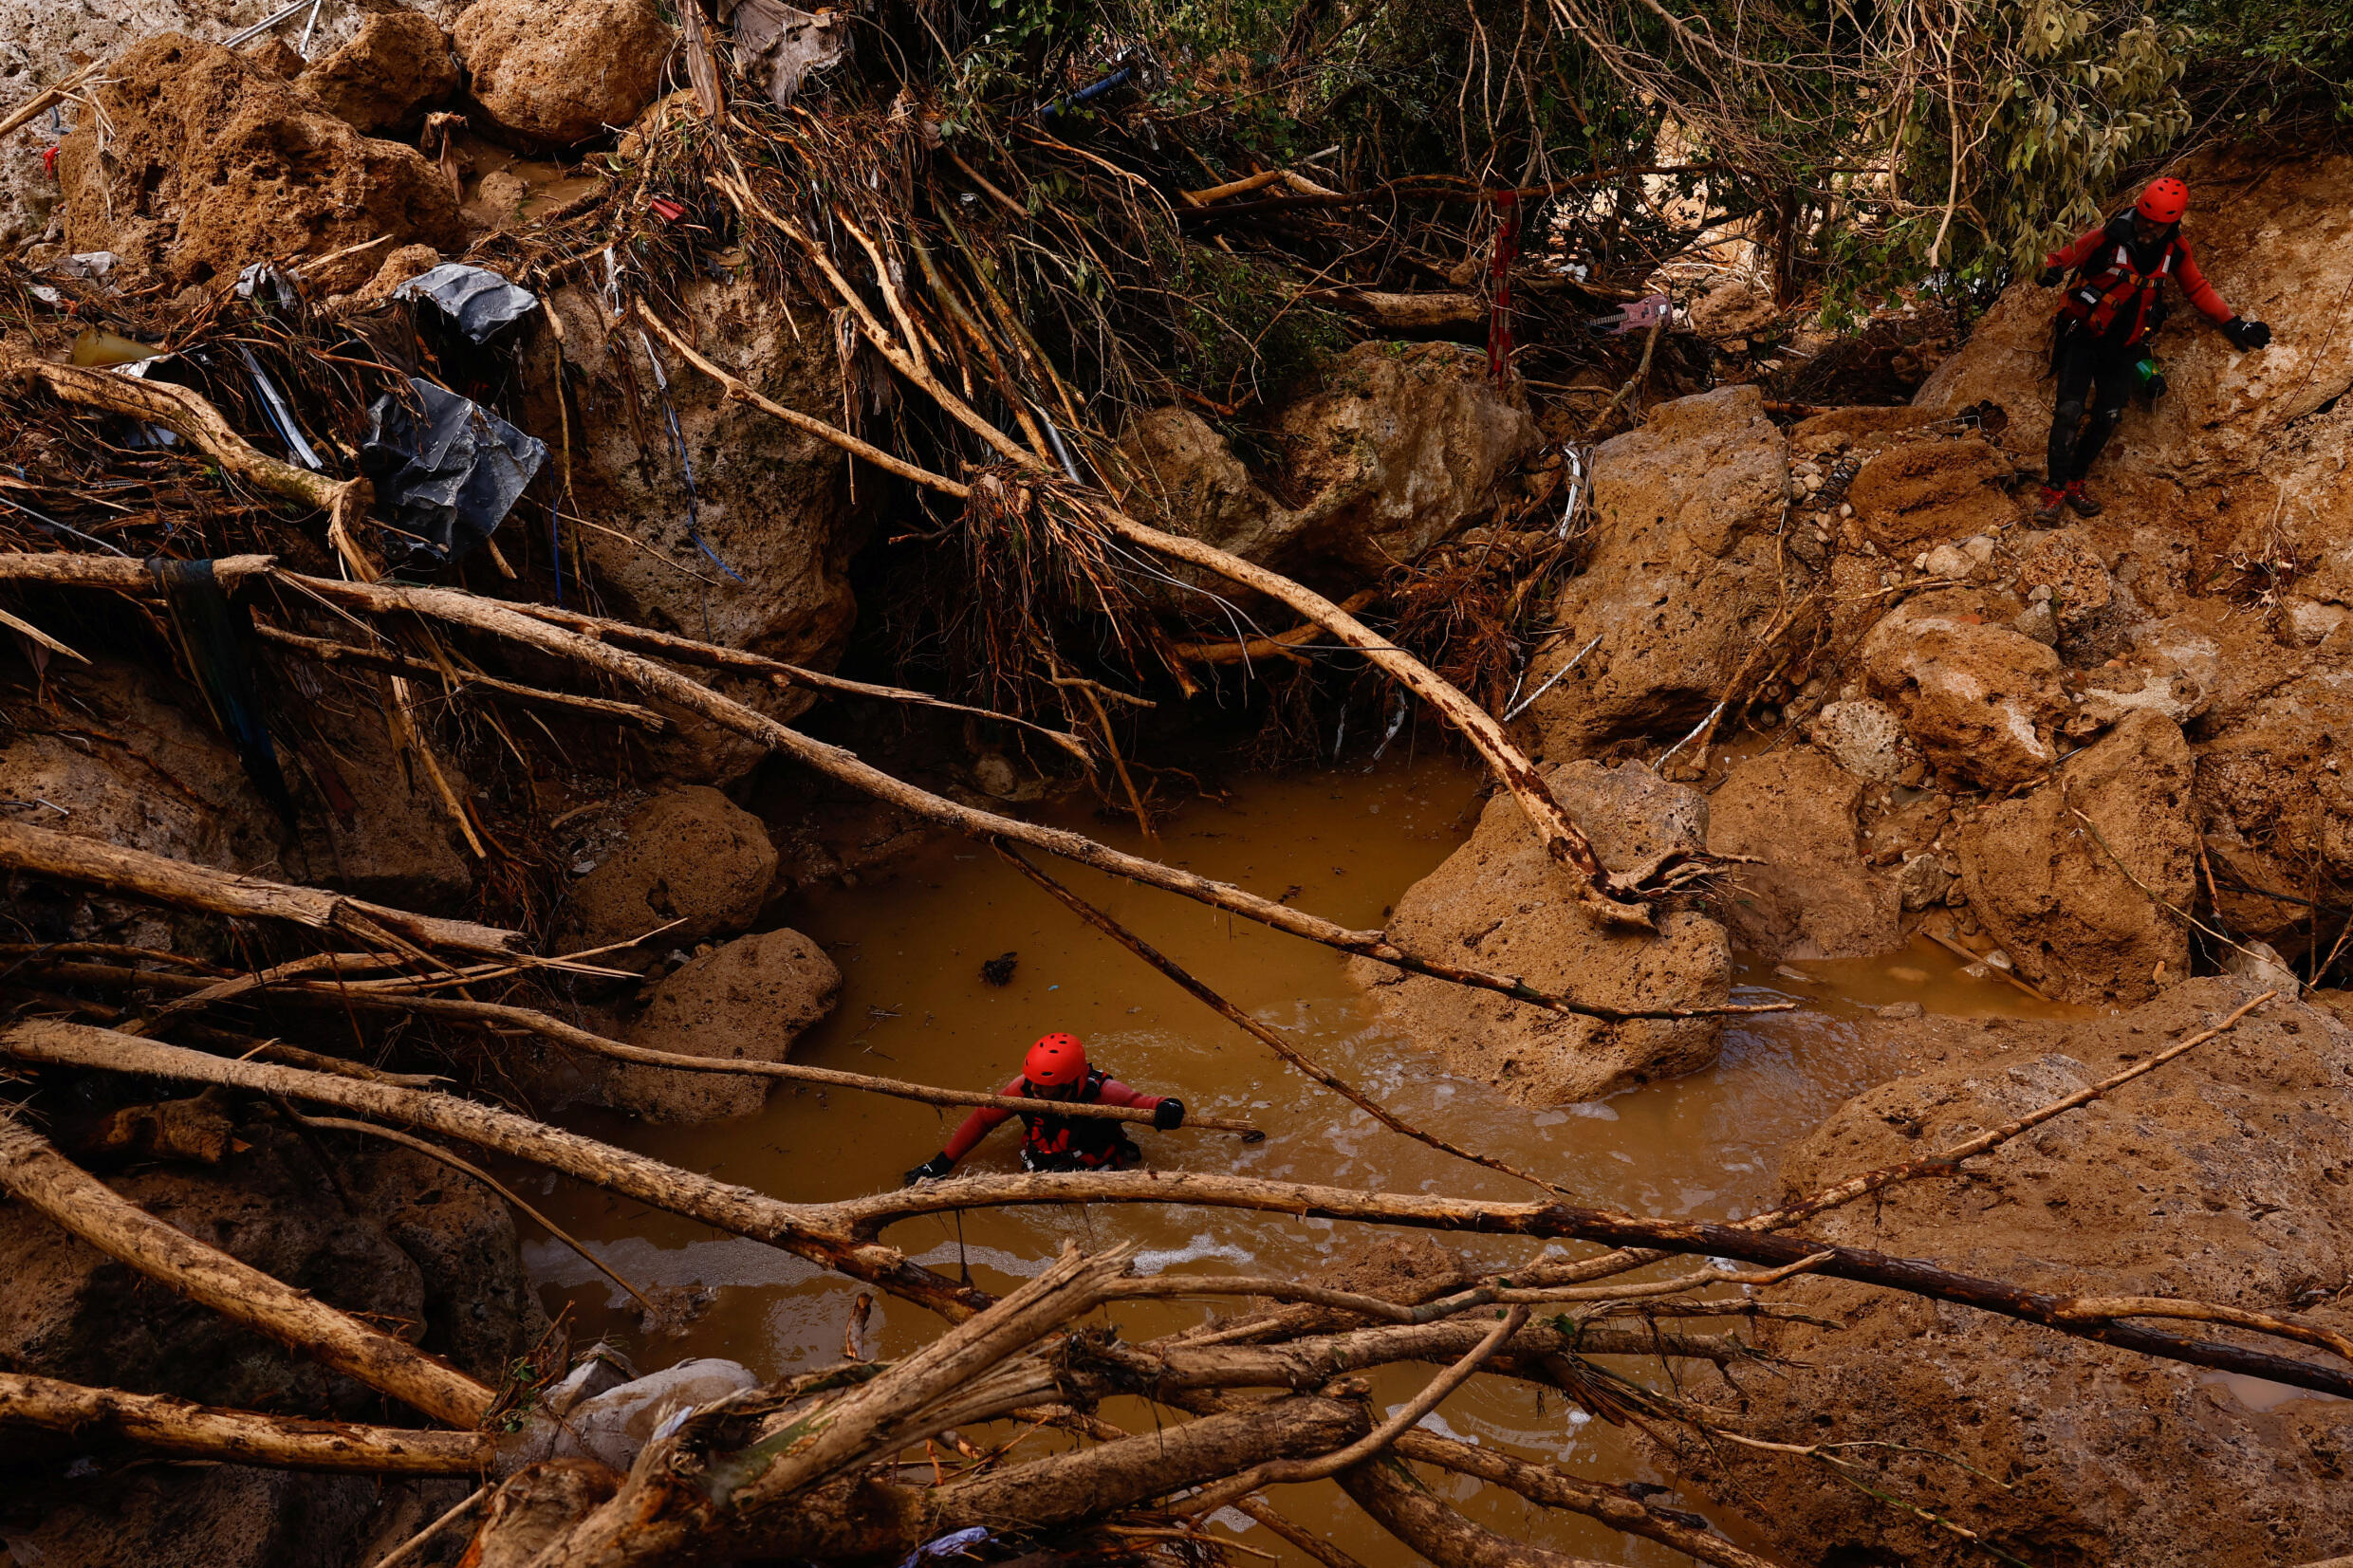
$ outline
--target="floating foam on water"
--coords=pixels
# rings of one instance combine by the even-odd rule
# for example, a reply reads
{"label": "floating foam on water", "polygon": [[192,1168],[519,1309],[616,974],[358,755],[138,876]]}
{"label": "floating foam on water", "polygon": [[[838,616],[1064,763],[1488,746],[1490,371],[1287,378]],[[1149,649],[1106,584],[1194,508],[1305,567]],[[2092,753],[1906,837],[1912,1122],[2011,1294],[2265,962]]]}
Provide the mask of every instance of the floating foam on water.
{"label": "floating foam on water", "polygon": [[1177,1248],[1141,1250],[1135,1256],[1134,1270],[1138,1276],[1158,1275],[1176,1265],[1214,1258],[1238,1264],[1249,1264],[1256,1262],[1254,1253],[1232,1244],[1217,1242],[1205,1232],[1196,1232],[1188,1245]]}

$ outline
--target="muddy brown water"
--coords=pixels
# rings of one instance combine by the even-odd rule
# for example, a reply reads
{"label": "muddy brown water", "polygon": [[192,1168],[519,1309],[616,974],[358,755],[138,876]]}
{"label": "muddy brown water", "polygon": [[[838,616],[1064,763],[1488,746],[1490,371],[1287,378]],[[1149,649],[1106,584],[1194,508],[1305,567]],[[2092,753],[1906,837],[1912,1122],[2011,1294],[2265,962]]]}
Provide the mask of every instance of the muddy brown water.
{"label": "muddy brown water", "polygon": [[[787,920],[826,946],[846,978],[837,1013],[795,1046],[795,1061],[953,1087],[995,1088],[1014,1072],[1029,1041],[1052,1029],[1079,1033],[1098,1061],[1147,1090],[1179,1093],[1195,1111],[1251,1120],[1269,1134],[1254,1147],[1222,1133],[1137,1131],[1153,1164],[1379,1190],[1524,1199],[1526,1186],[1397,1135],[1285,1065],[983,851],[943,840],[848,887],[800,899]],[[1855,1026],[1874,1006],[1913,1000],[1938,1013],[2060,1016],[1998,981],[1963,975],[1955,957],[1925,941],[1885,959],[1777,966],[1744,960],[1736,980],[1740,1000],[1800,999],[1803,1010],[1736,1024],[1711,1071],[1592,1105],[1536,1111],[1448,1074],[1379,1018],[1331,951],[1155,892],[1058,867],[1078,888],[1219,990],[1419,1127],[1542,1173],[1585,1201],[1672,1217],[1740,1218],[1771,1201],[1780,1154],[1844,1099],[1895,1071]],[[1191,804],[1153,840],[1077,807],[1045,813],[1109,841],[1293,901],[1356,928],[1379,927],[1391,901],[1467,838],[1479,807],[1479,777],[1454,761],[1429,757],[1245,781],[1227,802]],[[678,1337],[642,1337],[625,1298],[557,1242],[530,1234],[525,1256],[551,1314],[569,1309],[577,1344],[609,1332],[649,1370],[690,1356],[729,1356],[769,1379],[839,1359],[858,1284],[750,1240],[727,1237],[609,1194],[549,1181],[542,1205],[636,1284],[710,1286],[716,1298]],[[1129,1208],[1100,1212],[1036,1209],[908,1221],[885,1238],[930,1265],[1001,1291],[1054,1257],[1064,1241],[1139,1244],[1139,1270],[1301,1275],[1327,1267],[1371,1233],[1325,1222],[1199,1210]],[[779,1089],[762,1116],[732,1123],[664,1129],[601,1113],[570,1118],[583,1131],[792,1201],[824,1201],[882,1190],[936,1150],[955,1119],[925,1106],[870,1096]],[[1530,1389],[1489,1378],[1454,1395],[1428,1425],[1603,1479],[1670,1483],[1624,1433]],[[1685,1562],[1677,1554],[1459,1480],[1436,1485],[1490,1527],[1611,1563]],[[1376,1567],[1404,1552],[1372,1528],[1330,1484],[1276,1489],[1276,1505]],[[928,1313],[879,1301],[863,1346],[870,1356],[904,1353],[936,1329]],[[1218,1302],[1127,1303],[1113,1316],[1129,1338],[1198,1323]],[[1015,1169],[1017,1129],[1005,1126],[964,1165],[968,1171]],[[1402,1404],[1431,1370],[1399,1366],[1375,1381],[1382,1407]],[[1508,1266],[1538,1250],[1526,1241],[1467,1239],[1475,1256]],[[1287,1562],[1307,1560],[1259,1527],[1236,1538]],[[1020,955],[1010,985],[985,984],[981,963],[1010,950]],[[1150,1410],[1106,1409],[1112,1420],[1149,1430]],[[1041,1432],[1022,1445],[1039,1454],[1071,1442]],[[1657,1363],[1620,1369],[1656,1383]]]}

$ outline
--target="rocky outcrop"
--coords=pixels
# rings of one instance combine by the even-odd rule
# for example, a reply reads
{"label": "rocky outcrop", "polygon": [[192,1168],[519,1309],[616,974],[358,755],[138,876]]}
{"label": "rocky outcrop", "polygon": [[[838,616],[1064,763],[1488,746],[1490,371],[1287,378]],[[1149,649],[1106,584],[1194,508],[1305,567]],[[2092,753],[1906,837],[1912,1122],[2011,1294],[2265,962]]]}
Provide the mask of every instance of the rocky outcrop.
{"label": "rocky outcrop", "polygon": [[670,925],[656,941],[658,950],[692,947],[713,936],[745,930],[758,913],[776,874],[777,853],[760,821],[713,787],[690,784],[654,797],[613,827],[601,859],[573,885],[570,920],[585,940],[596,945],[626,941]]}
{"label": "rocky outcrop", "polygon": [[[2341,153],[2293,159],[2242,158],[2227,150],[2195,156],[2177,172],[2192,187],[2192,207],[2186,227],[2203,269],[2235,310],[2274,326],[2274,343],[2263,351],[2241,355],[2177,295],[2173,317],[2155,341],[2171,389],[2149,409],[2131,407],[2095,474],[2181,480],[2244,473],[2270,462],[2290,428],[2353,387],[2353,360],[2343,354],[2340,312],[2352,224],[2344,194],[2353,185],[2353,157]],[[2048,375],[2051,316],[2059,304],[2058,291],[2037,287],[2030,275],[2010,287],[1975,328],[1967,345],[1937,367],[1914,399],[1918,406],[1946,415],[1991,399],[2009,415],[2004,446],[2039,472],[2050,425],[2053,383]],[[2136,503],[2165,504],[2159,490],[2125,488]]]}
{"label": "rocky outcrop", "polygon": [[460,84],[449,37],[430,16],[401,8],[368,15],[357,35],[301,73],[297,83],[343,120],[368,136],[415,132],[428,108],[448,99]]}
{"label": "rocky outcrop", "polygon": [[1762,863],[1736,866],[1729,875],[1721,908],[1733,946],[1774,959],[1868,957],[1901,946],[1898,886],[1865,866],[1857,824],[1864,784],[1830,758],[1808,748],[1769,751],[1736,765],[1708,801],[1708,846],[1714,854],[1751,857]]}
{"label": "rocky outcrop", "polygon": [[[412,147],[363,136],[302,90],[225,49],[174,33],[137,44],[110,67],[58,157],[66,244],[74,251],[112,250],[125,268],[182,286],[232,278],[250,262],[319,256],[379,238],[454,249],[463,243],[456,203],[439,171]],[[310,281],[324,293],[348,291],[373,273],[381,253],[352,254],[319,270]]]}
{"label": "rocky outcrop", "polygon": [[[1603,925],[1575,897],[1568,872],[1547,857],[1515,802],[1500,794],[1489,802],[1470,841],[1401,896],[1385,929],[1398,946],[1470,967],[1519,975],[1538,988],[1621,1009],[1710,1005],[1729,996],[1732,952],[1723,925],[1688,910],[1660,913],[1656,933]],[[1546,1105],[1588,1100],[1701,1068],[1714,1060],[1720,1041],[1717,1021],[1602,1023],[1510,1001],[1495,993],[1413,976],[1359,958],[1349,972],[1379,1000],[1388,1017],[1454,1073],[1490,1083],[1526,1104]],[[1612,870],[1628,869],[1673,848],[1699,849],[1708,838],[1707,800],[1632,763],[1612,770],[1582,761],[1551,770],[1547,783]]]}
{"label": "rocky outcrop", "polygon": [[1771,621],[1779,602],[1775,537],[1788,495],[1788,448],[1754,387],[1743,386],[1676,400],[1653,410],[1643,427],[1602,445],[1593,457],[1591,556],[1584,573],[1565,585],[1554,605],[1550,652],[1531,661],[1526,685],[1536,692],[1573,657],[1577,666],[1533,704],[1531,719],[1547,759],[1566,762],[1616,736],[1664,730],[1695,722],[1713,705]]}
{"label": "rocky outcrop", "polygon": [[[628,1030],[628,1042],[665,1052],[771,1062],[785,1060],[794,1038],[830,1013],[843,981],[839,969],[815,943],[796,932],[780,930],[732,941],[685,964],[657,986],[643,1012]],[[691,1123],[754,1115],[765,1103],[771,1080],[624,1064],[612,1068],[603,1090],[608,1102],[653,1121]]]}
{"label": "rocky outcrop", "polygon": [[[724,396],[713,381],[665,355],[664,369],[693,470],[699,547],[690,533],[687,487],[665,430],[658,390],[637,332],[611,333],[590,292],[567,287],[552,295],[563,336],[534,319],[527,344],[526,424],[534,431],[557,434],[570,417],[573,491],[581,513],[600,526],[567,530],[566,544],[584,557],[609,612],[649,626],[796,663],[830,668],[844,648],[857,608],[846,572],[850,557],[864,539],[875,484],[853,478],[840,450]],[[747,286],[703,280],[681,287],[679,329],[767,397],[831,418],[839,416],[842,371],[829,336],[791,323],[785,304]],[[671,776],[723,784],[741,777],[763,753],[758,747],[689,714],[674,714],[678,729],[652,743],[660,767]],[[713,683],[729,694],[781,718],[796,715],[812,701],[806,690],[723,674]],[[554,402],[559,362],[578,380],[568,416]],[[640,448],[628,410],[643,411],[649,445]]]}
{"label": "rocky outcrop", "polygon": [[554,149],[571,146],[625,127],[654,100],[676,35],[649,0],[477,0],[456,19],[454,44],[467,67],[478,128],[527,147]]}
{"label": "rocky outcrop", "polygon": [[[1745,1506],[1785,1560],[1957,1568],[1988,1556],[1909,1511],[1912,1506],[1985,1536],[2000,1551],[2029,1561],[2183,1568],[2224,1563],[2300,1563],[2353,1552],[2353,1518],[2340,1503],[2353,1436],[2353,1406],[2246,1384],[1965,1309],[1822,1280],[1782,1286],[1783,1301],[1839,1328],[1761,1322],[1761,1347],[1806,1365],[1804,1377],[1747,1380],[1749,1434],[1776,1442],[1867,1441],[1844,1452],[1870,1491],[1902,1500],[1899,1510],[1812,1465],[1747,1456],[1707,1481]],[[2062,1294],[2183,1296],[2353,1329],[2353,1305],[2335,1296],[2353,1240],[2353,1034],[2322,1010],[2278,1001],[2160,1072],[1973,1163],[1967,1182],[1909,1182],[1808,1223],[1810,1235]],[[1851,1173],[1918,1157],[2067,1094],[2220,1019],[2254,991],[2239,982],[2203,979],[2127,1014],[2057,1023],[1980,1020],[1955,1060],[1852,1099],[1785,1159],[1785,1190],[1801,1194]]]}
{"label": "rocky outcrop", "polygon": [[2058,759],[2052,732],[2071,712],[2062,682],[2060,659],[2052,649],[2001,623],[1998,610],[1983,597],[1958,590],[1916,596],[1880,620],[1863,640],[1858,656],[1869,690],[1899,711],[1907,732],[1934,767],[1986,787],[2008,788],[2047,772]]}
{"label": "rocky outcrop", "polygon": [[1279,480],[1264,485],[1235,457],[1229,444],[1199,416],[1179,406],[1150,411],[1130,427],[1123,448],[1140,481],[1131,502],[1173,527],[1255,563],[1308,579],[1362,584],[1453,534],[1492,503],[1494,483],[1535,444],[1535,427],[1518,393],[1498,391],[1476,356],[1454,344],[1368,341],[1342,356],[1321,378],[1320,390],[1285,406],[1273,416],[1268,439],[1283,456]]}
{"label": "rocky outcrop", "polygon": [[1992,804],[1959,836],[1958,852],[1971,906],[2026,978],[2057,996],[2083,1002],[2140,1002],[2188,972],[2188,936],[2180,919],[2157,901],[2185,911],[2196,898],[2197,833],[2191,803],[2195,761],[2178,727],[2159,714],[2131,713],[2102,740],[2069,760],[2052,779],[2022,797]]}

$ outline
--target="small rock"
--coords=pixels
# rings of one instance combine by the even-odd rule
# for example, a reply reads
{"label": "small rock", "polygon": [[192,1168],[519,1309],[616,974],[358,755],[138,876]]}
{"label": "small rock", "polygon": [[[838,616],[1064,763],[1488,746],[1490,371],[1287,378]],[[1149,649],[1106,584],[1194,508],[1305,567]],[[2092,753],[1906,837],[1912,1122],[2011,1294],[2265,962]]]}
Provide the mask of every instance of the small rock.
{"label": "small rock", "polygon": [[2224,970],[2263,989],[2275,989],[2287,1000],[2294,1001],[2302,996],[2302,981],[2277,951],[2269,943],[2253,940],[2231,950],[2223,961]]}
{"label": "small rock", "polygon": [[1946,870],[1940,856],[1933,852],[1923,852],[1906,858],[1897,879],[1902,909],[1908,913],[1942,905],[1955,879]]}
{"label": "small rock", "polygon": [[347,43],[301,73],[297,81],[333,113],[366,135],[380,136],[415,131],[428,108],[451,97],[459,84],[447,33],[419,10],[397,8],[367,16],[359,32]]}
{"label": "small rock", "polygon": [[1812,726],[1812,739],[1847,772],[1870,783],[1895,782],[1904,766],[1902,725],[1893,710],[1880,702],[1866,699],[1840,701],[1825,707]]}
{"label": "small rock", "polygon": [[1926,1010],[1922,1003],[1915,1001],[1906,1001],[1881,1005],[1875,1009],[1876,1016],[1883,1020],[1899,1021],[1910,1021],[1924,1018]]}
{"label": "small rock", "polygon": [[2010,621],[2011,629],[2028,637],[2046,646],[2055,648],[2059,638],[2058,620],[2049,604],[2047,590],[2042,590],[2047,597],[2031,604]]}
{"label": "small rock", "polygon": [[1933,576],[1965,581],[1973,574],[1980,562],[1959,547],[1952,544],[1940,544],[1923,556],[1924,568]]}

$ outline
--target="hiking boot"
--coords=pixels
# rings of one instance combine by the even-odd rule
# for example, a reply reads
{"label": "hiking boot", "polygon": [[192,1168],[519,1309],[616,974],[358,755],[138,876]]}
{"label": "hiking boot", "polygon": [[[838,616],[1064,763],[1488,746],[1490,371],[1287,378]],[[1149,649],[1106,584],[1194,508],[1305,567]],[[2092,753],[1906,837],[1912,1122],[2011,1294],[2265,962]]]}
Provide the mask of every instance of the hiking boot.
{"label": "hiking boot", "polygon": [[2032,521],[2038,526],[2047,527],[2056,526],[2061,520],[2063,506],[2066,499],[2066,490],[2047,485],[2041,488],[2038,503],[2031,512]]}
{"label": "hiking boot", "polygon": [[2087,518],[2098,515],[2103,511],[2103,505],[2084,491],[2081,481],[2067,486],[2063,492],[2065,503],[2079,515]]}

